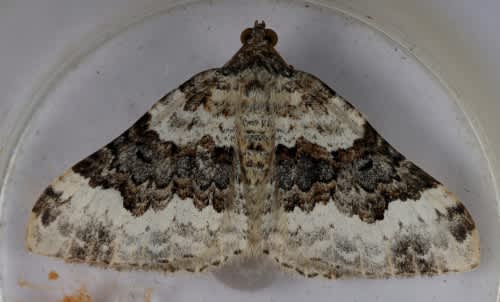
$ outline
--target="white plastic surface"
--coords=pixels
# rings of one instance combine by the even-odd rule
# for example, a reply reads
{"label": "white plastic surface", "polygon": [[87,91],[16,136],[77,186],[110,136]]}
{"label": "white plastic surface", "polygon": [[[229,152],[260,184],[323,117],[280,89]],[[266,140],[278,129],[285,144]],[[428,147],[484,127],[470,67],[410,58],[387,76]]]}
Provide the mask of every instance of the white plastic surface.
{"label": "white plastic surface", "polygon": [[[496,194],[487,161],[465,116],[450,93],[407,50],[372,28],[335,10],[299,2],[274,1],[249,4],[243,1],[211,1],[183,5],[147,18],[116,35],[82,42],[83,54],[60,61],[66,65],[34,94],[33,116],[24,112],[27,124],[18,126],[23,133],[16,146],[2,145],[3,150],[15,150],[1,155],[11,160],[0,197],[3,207],[1,247],[3,294],[6,302],[23,301],[55,302],[64,295],[84,286],[95,301],[145,301],[145,293],[152,292],[152,301],[301,301],[313,299],[335,301],[495,301],[498,278],[500,234],[497,212]],[[470,273],[401,280],[354,280],[332,281],[294,277],[271,271],[262,272],[264,282],[247,284],[237,274],[245,275],[245,271],[226,270],[214,275],[209,274],[194,276],[188,274],[164,275],[156,273],[105,271],[81,265],[69,265],[57,260],[27,254],[23,247],[25,221],[37,197],[49,182],[67,168],[120,134],[159,98],[199,71],[222,65],[240,47],[239,36],[241,30],[252,25],[256,18],[265,20],[279,35],[278,49],[287,61],[297,68],[317,75],[359,109],[389,142],[456,193],[471,212],[478,226],[482,242],[482,263],[479,269]],[[61,276],[58,281],[47,281],[47,275],[52,269]]]}

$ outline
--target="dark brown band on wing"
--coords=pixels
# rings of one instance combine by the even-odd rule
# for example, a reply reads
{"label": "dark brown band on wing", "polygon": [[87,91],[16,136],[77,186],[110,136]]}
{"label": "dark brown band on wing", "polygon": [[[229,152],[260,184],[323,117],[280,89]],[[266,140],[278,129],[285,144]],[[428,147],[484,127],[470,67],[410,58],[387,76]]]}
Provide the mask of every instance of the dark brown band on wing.
{"label": "dark brown band on wing", "polygon": [[151,116],[148,112],[132,127],[123,134],[106,146],[80,162],[73,167],[73,171],[89,179],[89,185],[93,187],[113,188],[119,191],[123,198],[123,206],[134,215],[139,216],[151,207],[155,210],[164,209],[175,193],[182,199],[192,198],[197,208],[201,209],[210,205],[219,212],[228,207],[228,203],[233,195],[229,187],[233,180],[233,167],[234,153],[232,148],[215,146],[214,140],[209,136],[204,136],[199,142],[184,146],[179,146],[172,142],[166,142],[161,140],[156,132],[148,129]]}
{"label": "dark brown band on wing", "polygon": [[336,204],[340,211],[350,216],[357,215],[364,221],[370,223],[383,219],[385,210],[387,210],[389,203],[395,200],[418,200],[422,192],[439,184],[435,179],[409,161],[391,146],[367,123],[365,125],[364,136],[356,140],[350,148],[337,150],[330,153],[324,148],[307,141],[303,138],[298,140],[295,146],[290,148],[281,145],[276,148],[276,181],[283,197],[285,211],[293,211],[296,206],[305,211],[311,211],[317,203],[325,203],[332,199]]}

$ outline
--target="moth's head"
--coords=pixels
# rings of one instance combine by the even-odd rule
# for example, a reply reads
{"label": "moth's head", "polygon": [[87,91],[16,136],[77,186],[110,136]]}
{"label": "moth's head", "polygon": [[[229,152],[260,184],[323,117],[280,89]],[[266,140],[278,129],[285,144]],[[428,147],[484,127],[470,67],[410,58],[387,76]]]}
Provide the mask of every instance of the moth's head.
{"label": "moth's head", "polygon": [[278,38],[276,33],[272,30],[265,27],[265,22],[263,21],[260,23],[256,20],[253,28],[247,28],[242,32],[240,37],[242,44],[247,45],[259,45],[257,46],[268,45],[273,47],[277,44]]}
{"label": "moth's head", "polygon": [[221,71],[225,75],[239,73],[249,69],[255,70],[258,69],[262,69],[273,74],[279,73],[280,74],[287,77],[291,76],[293,71],[293,67],[287,64],[274,47],[277,43],[278,39],[277,35],[272,29],[267,29],[264,22],[255,21],[254,27],[245,29],[241,34],[241,41],[243,45],[238,51],[223,67]]}

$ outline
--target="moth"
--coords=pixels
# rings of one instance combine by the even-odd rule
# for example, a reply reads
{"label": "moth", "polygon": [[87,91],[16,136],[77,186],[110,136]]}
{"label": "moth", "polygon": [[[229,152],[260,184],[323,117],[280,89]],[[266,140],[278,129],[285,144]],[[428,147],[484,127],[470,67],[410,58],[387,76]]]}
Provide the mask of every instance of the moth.
{"label": "moth", "polygon": [[462,203],[439,182],[407,159],[378,134],[359,111],[315,76],[295,69],[286,63],[274,48],[278,39],[275,32],[256,21],[254,27],[244,30],[241,35],[242,48],[222,67],[203,71],[163,97],[131,127],[113,141],[78,163],[52,182],[39,197],[29,217],[26,240],[27,249],[34,253],[102,267],[123,270],[179,271],[202,272],[247,257],[267,257],[278,263],[283,269],[309,277],[342,278],[360,277],[369,278],[405,277],[467,271],[477,267],[480,261],[479,233],[471,216]]}

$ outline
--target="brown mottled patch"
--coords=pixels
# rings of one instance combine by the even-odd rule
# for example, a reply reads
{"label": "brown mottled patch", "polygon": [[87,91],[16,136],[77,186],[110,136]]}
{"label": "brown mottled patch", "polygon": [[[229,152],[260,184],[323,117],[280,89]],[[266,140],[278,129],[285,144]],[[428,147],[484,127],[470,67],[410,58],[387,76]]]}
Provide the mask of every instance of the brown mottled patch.
{"label": "brown mottled patch", "polygon": [[332,272],[328,272],[328,273],[323,274],[323,277],[327,279],[334,279],[335,277],[333,273]]}
{"label": "brown mottled patch", "polygon": [[331,98],[336,96],[336,92],[325,84],[318,78],[313,75],[303,72],[297,72],[295,75],[295,82],[290,91],[293,92],[298,91],[302,96],[302,102],[301,106],[304,106],[305,109],[310,110],[320,115],[329,114],[327,107],[330,102]]}
{"label": "brown mottled patch", "polygon": [[409,275],[418,272],[429,275],[435,274],[437,268],[432,260],[426,260],[430,251],[431,245],[430,240],[418,234],[410,233],[411,234],[402,235],[394,239],[391,249],[394,257],[393,260],[396,271],[400,274],[404,274]]}
{"label": "brown mottled patch", "polygon": [[164,271],[169,272],[174,272],[178,270],[178,268],[170,263],[167,263],[163,266],[164,270]]}
{"label": "brown mottled patch", "polygon": [[49,200],[52,199],[58,199],[63,194],[61,193],[55,193],[52,187],[53,186],[50,186],[46,188],[44,192],[35,204],[32,210],[34,214],[35,213],[38,217],[49,205]]}
{"label": "brown mottled patch", "polygon": [[166,207],[176,193],[181,199],[192,198],[195,202],[195,206],[200,209],[212,205],[216,211],[220,212],[230,204],[231,196],[230,184],[234,177],[233,167],[234,153],[232,148],[215,146],[213,138],[209,136],[205,136],[197,143],[185,146],[179,146],[172,142],[165,142],[160,139],[157,133],[148,129],[151,116],[148,112],[132,127],[105,147],[80,162],[73,167],[73,171],[88,179],[91,187],[113,188],[119,191],[123,199],[123,207],[136,216],[140,216],[150,208],[154,210],[160,210]]}
{"label": "brown mottled patch", "polygon": [[186,100],[183,110],[188,111],[196,111],[200,105],[206,110],[210,112],[213,105],[211,101],[212,90],[218,87],[222,79],[217,76],[216,70],[208,70],[200,73],[184,83],[180,85],[179,90],[183,92],[185,96]]}
{"label": "brown mottled patch", "polygon": [[67,237],[71,235],[73,230],[73,226],[66,220],[59,220],[57,224],[57,229],[62,236]]}
{"label": "brown mottled patch", "polygon": [[475,229],[475,225],[473,220],[470,214],[462,204],[458,202],[458,204],[452,207],[447,208],[447,218],[449,222],[449,229],[451,233],[458,242],[463,242],[471,232]]}
{"label": "brown mottled patch", "polygon": [[284,194],[283,203],[284,208],[288,211],[293,211],[294,207],[298,207],[302,210],[307,212],[312,211],[317,204],[325,204],[329,201],[331,194],[335,189],[335,183],[324,184],[320,183],[314,183],[310,191],[303,192],[297,187],[292,188],[292,189]]}
{"label": "brown mottled patch", "polygon": [[300,274],[300,275],[305,276],[305,273],[301,270],[298,268],[296,268],[295,271]]}
{"label": "brown mottled patch", "polygon": [[85,260],[86,256],[86,250],[83,248],[74,243],[73,243],[71,247],[70,248],[68,257],[67,257],[69,262],[81,262]]}
{"label": "brown mottled patch", "polygon": [[257,79],[252,79],[254,80],[251,80],[246,83],[244,83],[244,90],[246,95],[249,96],[251,92],[261,90],[263,90],[265,86],[264,85],[262,82]]}
{"label": "brown mottled patch", "polygon": [[32,212],[36,214],[37,218],[41,215],[41,221],[44,226],[50,225],[58,217],[61,211],[58,207],[72,200],[70,196],[67,200],[61,200],[62,192],[55,192],[52,186],[48,186],[39,198],[33,207]]}
{"label": "brown mottled patch", "polygon": [[412,275],[416,273],[416,268],[414,262],[414,256],[410,254],[403,254],[405,255],[400,255],[395,257],[393,260],[394,266],[397,274],[404,275]]}
{"label": "brown mottled patch", "polygon": [[227,192],[215,191],[213,197],[213,199],[212,204],[215,211],[219,213],[226,209],[230,207],[229,201],[231,200],[230,192]]}
{"label": "brown mottled patch", "polygon": [[437,221],[440,222],[441,220],[445,215],[438,210],[439,209],[434,209],[435,213],[437,217]]}
{"label": "brown mottled patch", "polygon": [[431,245],[428,239],[422,237],[422,236],[415,234],[405,235],[395,238],[394,242],[391,249],[395,255],[402,255],[407,254],[414,253],[418,255],[424,255],[428,253],[430,249]]}
{"label": "brown mottled patch", "polygon": [[424,258],[416,258],[416,262],[418,271],[423,275],[427,275],[430,276],[438,274],[439,272],[435,263],[433,259],[429,260]]}
{"label": "brown mottled patch", "polygon": [[74,240],[69,250],[68,261],[73,262],[81,262],[86,261],[92,263],[98,263],[109,264],[114,253],[113,239],[115,239],[115,235],[110,232],[109,227],[95,221],[91,221],[86,225],[75,230],[75,237],[79,240]]}

